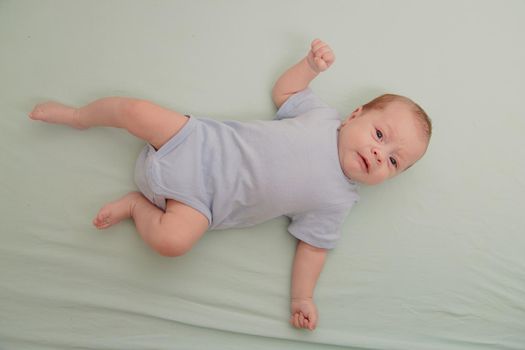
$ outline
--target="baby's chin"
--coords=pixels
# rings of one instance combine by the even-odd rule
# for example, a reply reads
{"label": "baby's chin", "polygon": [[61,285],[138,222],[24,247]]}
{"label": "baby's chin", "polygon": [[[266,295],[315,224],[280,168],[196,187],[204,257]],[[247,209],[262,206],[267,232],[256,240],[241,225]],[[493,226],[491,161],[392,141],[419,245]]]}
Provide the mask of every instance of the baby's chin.
{"label": "baby's chin", "polygon": [[364,175],[362,176],[357,175],[351,176],[350,174],[346,174],[347,178],[356,183],[363,185],[371,186],[380,184],[386,181],[386,179],[384,179],[376,178]]}

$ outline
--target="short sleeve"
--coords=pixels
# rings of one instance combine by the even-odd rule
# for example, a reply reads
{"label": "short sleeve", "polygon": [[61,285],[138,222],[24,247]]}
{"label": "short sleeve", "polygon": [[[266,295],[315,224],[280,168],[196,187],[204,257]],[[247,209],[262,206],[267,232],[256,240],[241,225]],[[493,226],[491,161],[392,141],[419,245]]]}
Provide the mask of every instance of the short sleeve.
{"label": "short sleeve", "polygon": [[318,248],[331,249],[335,248],[337,242],[341,235],[341,227],[351,208],[351,205],[339,205],[315,211],[298,214],[291,217],[291,222],[287,230],[296,238]]}
{"label": "short sleeve", "polygon": [[324,102],[313,92],[311,88],[308,88],[296,93],[288,98],[281,106],[277,112],[276,119],[294,118],[295,117],[303,114],[313,109],[326,108],[330,109],[330,107]]}

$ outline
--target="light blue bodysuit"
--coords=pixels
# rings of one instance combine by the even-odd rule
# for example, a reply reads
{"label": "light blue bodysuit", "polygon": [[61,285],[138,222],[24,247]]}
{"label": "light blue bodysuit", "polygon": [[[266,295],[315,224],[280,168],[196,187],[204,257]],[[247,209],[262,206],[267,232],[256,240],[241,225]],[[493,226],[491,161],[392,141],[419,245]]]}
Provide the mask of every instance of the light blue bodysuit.
{"label": "light blue bodysuit", "polygon": [[340,235],[341,226],[350,209],[358,199],[357,185],[343,174],[339,161],[337,143],[338,129],[341,121],[338,112],[325,104],[308,88],[288,98],[278,111],[274,121],[219,121],[191,116],[183,128],[157,151],[150,144],[144,148],[137,161],[135,175],[136,183],[143,194],[153,203],[163,210],[166,206],[166,199],[174,199],[197,210],[207,217],[211,229],[222,229],[246,227],[260,223],[282,215],[289,217],[291,221],[288,230],[294,237],[319,248],[333,249]]}

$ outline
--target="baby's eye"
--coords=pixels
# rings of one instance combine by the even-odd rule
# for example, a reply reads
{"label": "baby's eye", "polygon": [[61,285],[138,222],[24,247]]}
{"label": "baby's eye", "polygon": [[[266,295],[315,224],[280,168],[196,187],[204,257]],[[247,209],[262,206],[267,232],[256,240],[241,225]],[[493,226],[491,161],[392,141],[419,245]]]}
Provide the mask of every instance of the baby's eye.
{"label": "baby's eye", "polygon": [[392,157],[389,158],[389,159],[393,166],[396,168],[398,167],[398,164],[396,159]]}
{"label": "baby's eye", "polygon": [[380,139],[384,138],[383,137],[383,135],[381,131],[377,129],[376,130],[376,136]]}

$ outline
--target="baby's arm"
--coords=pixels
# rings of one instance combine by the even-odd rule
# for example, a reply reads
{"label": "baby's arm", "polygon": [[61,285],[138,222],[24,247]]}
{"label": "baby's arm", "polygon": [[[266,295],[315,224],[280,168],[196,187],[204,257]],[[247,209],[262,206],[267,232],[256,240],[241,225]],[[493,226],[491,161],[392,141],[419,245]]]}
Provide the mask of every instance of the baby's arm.
{"label": "baby's arm", "polygon": [[291,314],[290,323],[297,328],[305,328],[310,330],[314,330],[317,324],[318,316],[317,310],[313,300],[314,289],[324,264],[326,253],[326,249],[317,248],[299,240],[296,250],[293,267],[292,277],[291,300]]}
{"label": "baby's arm", "polygon": [[272,92],[272,97],[275,104],[278,108],[292,95],[297,92],[304,90],[315,77],[320,73],[328,69],[335,60],[335,56],[331,48],[326,43],[316,38],[311,44],[311,49],[306,57],[283,73],[274,85]]}

